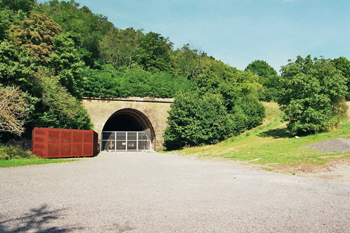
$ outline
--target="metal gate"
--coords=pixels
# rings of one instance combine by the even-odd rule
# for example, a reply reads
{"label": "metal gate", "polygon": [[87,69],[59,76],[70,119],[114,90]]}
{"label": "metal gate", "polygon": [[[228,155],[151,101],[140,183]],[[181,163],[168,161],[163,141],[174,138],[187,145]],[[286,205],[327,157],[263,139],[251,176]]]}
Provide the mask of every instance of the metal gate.
{"label": "metal gate", "polygon": [[152,143],[151,134],[146,131],[102,131],[102,150],[106,151],[123,152],[129,151],[130,152],[148,151],[152,150]]}

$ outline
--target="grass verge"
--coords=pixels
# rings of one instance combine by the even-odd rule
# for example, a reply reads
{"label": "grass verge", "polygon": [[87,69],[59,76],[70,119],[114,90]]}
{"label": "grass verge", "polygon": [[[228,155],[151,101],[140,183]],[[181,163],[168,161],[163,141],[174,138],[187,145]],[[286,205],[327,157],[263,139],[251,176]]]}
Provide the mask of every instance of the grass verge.
{"label": "grass verge", "polygon": [[46,159],[36,158],[34,159],[22,159],[4,160],[0,160],[0,167],[15,167],[19,166],[36,165],[46,164],[55,163],[61,163],[68,162],[79,161],[79,159]]}
{"label": "grass verge", "polygon": [[243,161],[259,165],[265,170],[276,170],[289,168],[306,165],[309,167],[323,165],[333,160],[350,160],[350,153],[332,152],[323,152],[301,147],[322,141],[338,138],[350,139],[350,123],[346,121],[343,122],[341,127],[331,132],[322,133],[298,138],[290,137],[286,130],[286,123],[281,122],[282,113],[279,109],[277,103],[264,103],[267,117],[262,125],[244,133],[240,136],[231,138],[215,145],[211,145],[200,147],[187,148],[176,152],[180,154],[202,157],[220,157],[239,161]]}
{"label": "grass verge", "polygon": [[38,157],[28,150],[28,151],[23,150],[19,147],[13,146],[0,145],[0,167],[13,167],[31,165],[36,165],[53,163],[57,163],[70,162],[77,161],[80,159],[43,159]]}

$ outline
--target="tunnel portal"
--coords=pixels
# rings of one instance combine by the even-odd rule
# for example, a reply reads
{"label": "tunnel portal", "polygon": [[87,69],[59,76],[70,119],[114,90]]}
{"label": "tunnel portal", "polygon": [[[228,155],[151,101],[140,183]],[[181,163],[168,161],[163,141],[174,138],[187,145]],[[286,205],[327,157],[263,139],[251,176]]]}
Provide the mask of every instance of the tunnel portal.
{"label": "tunnel portal", "polygon": [[151,123],[147,117],[141,112],[137,110],[133,109],[123,109],[118,111],[111,115],[105,124],[102,131],[102,150],[109,151],[148,151],[152,150],[152,142],[155,137],[154,130]]}
{"label": "tunnel portal", "polygon": [[98,133],[100,146],[103,151],[105,143],[102,142],[102,133],[104,130],[109,131],[116,131],[121,130],[125,132],[131,132],[148,131],[151,138],[150,142],[152,143],[152,149],[156,150],[160,150],[164,149],[164,132],[168,126],[167,121],[169,116],[168,112],[171,108],[171,104],[175,101],[171,98],[135,97],[105,99],[103,98],[87,98],[87,97],[82,100],[83,104],[89,115],[94,125],[93,129]]}

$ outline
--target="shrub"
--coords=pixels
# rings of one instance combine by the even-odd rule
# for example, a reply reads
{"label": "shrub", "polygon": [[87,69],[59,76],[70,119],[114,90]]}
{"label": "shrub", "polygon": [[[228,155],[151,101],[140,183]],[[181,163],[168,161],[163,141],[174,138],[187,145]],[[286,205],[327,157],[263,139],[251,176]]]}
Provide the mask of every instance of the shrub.
{"label": "shrub", "polygon": [[177,95],[170,111],[168,121],[169,126],[166,130],[164,135],[167,149],[175,149],[187,146],[192,146],[208,144],[213,144],[232,136],[231,126],[232,126],[231,118],[226,109],[221,95],[217,94],[207,93],[202,96],[195,92],[189,92],[185,93],[181,93]]}
{"label": "shrub", "polygon": [[184,91],[189,90],[191,86],[191,82],[184,77],[175,77],[168,73],[163,72],[153,73],[139,69],[126,70],[122,72],[117,70],[110,69],[109,65],[104,65],[102,70],[94,70],[87,67],[84,72],[85,80],[85,91],[84,96],[91,97],[103,97],[105,98],[133,96],[138,97],[146,97],[169,98],[174,97],[176,93],[180,90]]}
{"label": "shrub", "polygon": [[240,107],[242,110],[245,116],[246,116],[245,127],[246,130],[251,129],[261,124],[262,121],[265,117],[265,109],[263,105],[255,98],[250,96],[245,96],[240,98],[236,101],[236,105]]}
{"label": "shrub", "polygon": [[0,160],[4,160],[19,159],[31,159],[38,158],[38,157],[28,150],[26,151],[16,146],[10,146],[0,145]]}
{"label": "shrub", "polygon": [[287,130],[294,135],[302,135],[322,132],[338,126],[341,118],[345,116],[347,109],[345,102],[345,96],[347,92],[346,80],[340,71],[335,68],[333,63],[323,58],[319,59],[317,58],[311,59],[310,55],[305,58],[298,56],[295,62],[290,61],[287,65],[282,67],[281,80],[281,88],[278,100],[281,110],[285,112],[285,120],[289,121]]}

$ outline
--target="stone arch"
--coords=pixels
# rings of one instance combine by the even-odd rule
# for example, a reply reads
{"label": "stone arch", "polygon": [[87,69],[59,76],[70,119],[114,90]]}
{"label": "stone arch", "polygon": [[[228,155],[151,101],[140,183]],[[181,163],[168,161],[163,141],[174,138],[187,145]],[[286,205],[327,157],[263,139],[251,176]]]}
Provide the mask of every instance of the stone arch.
{"label": "stone arch", "polygon": [[154,128],[151,122],[145,114],[138,110],[130,108],[125,108],[116,111],[108,118],[103,127],[101,133],[104,131],[144,131],[149,132],[151,136],[151,140],[153,149],[154,149],[154,141],[156,140],[156,136]]}
{"label": "stone arch", "polygon": [[148,129],[152,132],[151,133],[153,139],[155,138],[155,134],[154,129],[151,122],[150,121],[147,116],[140,111],[135,109],[127,108],[123,109],[121,109],[112,114],[109,118],[105,123],[103,128],[102,131],[142,131]]}
{"label": "stone arch", "polygon": [[127,98],[115,98],[111,99],[91,98],[84,98],[82,102],[88,113],[94,125],[93,128],[99,135],[99,143],[102,144],[101,140],[102,136],[101,133],[107,122],[113,116],[115,116],[119,113],[124,113],[137,119],[142,125],[151,126],[152,132],[152,148],[155,150],[163,150],[164,140],[163,135],[166,129],[167,125],[168,112],[171,108],[171,104],[173,103],[174,99],[167,99],[144,97],[145,98],[135,97],[129,97]]}

